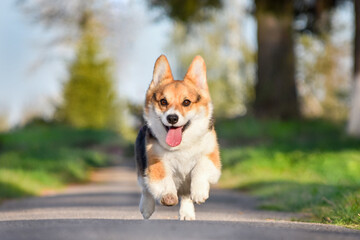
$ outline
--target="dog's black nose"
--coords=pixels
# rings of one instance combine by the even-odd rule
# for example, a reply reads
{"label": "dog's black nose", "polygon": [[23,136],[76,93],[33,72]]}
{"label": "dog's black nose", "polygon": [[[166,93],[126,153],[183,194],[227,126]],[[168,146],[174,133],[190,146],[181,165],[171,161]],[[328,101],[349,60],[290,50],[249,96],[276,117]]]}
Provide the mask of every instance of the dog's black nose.
{"label": "dog's black nose", "polygon": [[175,114],[171,114],[167,116],[167,121],[171,124],[176,124],[178,121],[178,116]]}

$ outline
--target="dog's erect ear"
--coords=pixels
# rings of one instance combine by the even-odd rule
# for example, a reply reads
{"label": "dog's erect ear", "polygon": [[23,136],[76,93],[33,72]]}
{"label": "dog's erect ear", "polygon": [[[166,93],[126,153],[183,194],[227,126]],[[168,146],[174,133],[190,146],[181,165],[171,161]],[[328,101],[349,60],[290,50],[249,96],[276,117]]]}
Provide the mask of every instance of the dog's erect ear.
{"label": "dog's erect ear", "polygon": [[153,77],[150,87],[151,88],[157,85],[163,81],[166,80],[173,80],[173,78],[169,63],[165,55],[161,55],[156,61],[154,68]]}
{"label": "dog's erect ear", "polygon": [[189,80],[193,82],[195,85],[201,89],[207,90],[208,86],[207,87],[206,72],[206,66],[204,61],[202,57],[198,55],[193,60],[184,78],[185,80]]}

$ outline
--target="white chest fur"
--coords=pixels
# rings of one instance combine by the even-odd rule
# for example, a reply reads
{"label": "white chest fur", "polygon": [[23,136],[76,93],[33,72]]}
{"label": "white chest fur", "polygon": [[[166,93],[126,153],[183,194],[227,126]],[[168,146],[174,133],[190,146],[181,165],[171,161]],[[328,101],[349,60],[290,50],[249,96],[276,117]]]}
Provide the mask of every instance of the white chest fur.
{"label": "white chest fur", "polygon": [[154,153],[159,156],[164,165],[166,171],[168,176],[171,177],[174,182],[177,189],[182,192],[186,192],[189,190],[191,178],[191,173],[194,168],[201,159],[208,154],[212,152],[216,144],[216,136],[212,132],[208,131],[207,133],[202,136],[198,141],[186,147],[172,151],[163,148],[160,144],[156,143],[154,145]]}

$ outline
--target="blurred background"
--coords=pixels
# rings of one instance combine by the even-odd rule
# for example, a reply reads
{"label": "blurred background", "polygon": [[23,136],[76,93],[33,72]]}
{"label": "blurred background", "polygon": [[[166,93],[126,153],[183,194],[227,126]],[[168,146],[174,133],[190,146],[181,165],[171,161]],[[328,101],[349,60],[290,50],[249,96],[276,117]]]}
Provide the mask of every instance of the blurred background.
{"label": "blurred background", "polygon": [[199,54],[206,60],[209,85],[215,109],[216,125],[222,150],[223,174],[220,186],[249,191],[263,200],[262,208],[281,211],[300,211],[308,214],[307,219],[359,227],[360,219],[360,79],[360,2],[350,0],[198,0],[87,0],[55,1],[37,0],[2,0],[0,4],[0,132],[0,199],[39,194],[47,189],[59,188],[70,182],[88,181],[89,171],[95,167],[124,164],[132,157],[132,145],[142,121],[142,108],[146,90],[152,78],[153,64],[161,53],[168,57],[175,79],[182,79],[192,59]]}

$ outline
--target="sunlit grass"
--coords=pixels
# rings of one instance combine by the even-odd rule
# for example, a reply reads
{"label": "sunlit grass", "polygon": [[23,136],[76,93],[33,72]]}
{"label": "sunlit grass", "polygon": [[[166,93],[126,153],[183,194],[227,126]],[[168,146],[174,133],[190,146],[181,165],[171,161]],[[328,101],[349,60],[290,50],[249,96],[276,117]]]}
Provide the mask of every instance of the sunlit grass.
{"label": "sunlit grass", "polygon": [[53,176],[45,171],[41,170],[30,171],[26,170],[16,169],[0,169],[0,199],[28,196],[35,195],[39,194],[44,188],[49,188],[56,189],[60,188],[63,184],[63,182],[55,176]]}
{"label": "sunlit grass", "polygon": [[35,125],[0,135],[0,200],[10,198],[37,195],[41,193],[44,189],[52,188],[53,189],[61,188],[66,184],[72,182],[83,182],[88,180],[90,168],[107,165],[109,161],[109,157],[106,152],[99,151],[99,147],[109,144],[116,144],[120,147],[123,147],[125,143],[115,134],[109,131],[93,130],[80,130],[65,126],[59,125]]}
{"label": "sunlit grass", "polygon": [[224,186],[248,191],[262,199],[261,209],[288,211],[297,211],[309,213],[311,217],[307,220],[344,225],[360,229],[360,206],[358,201],[360,194],[360,140],[348,138],[343,132],[342,126],[320,121],[295,121],[291,122],[269,121],[264,121],[248,118],[235,120],[220,121],[217,126],[218,133],[222,147],[223,175],[220,183]]}

